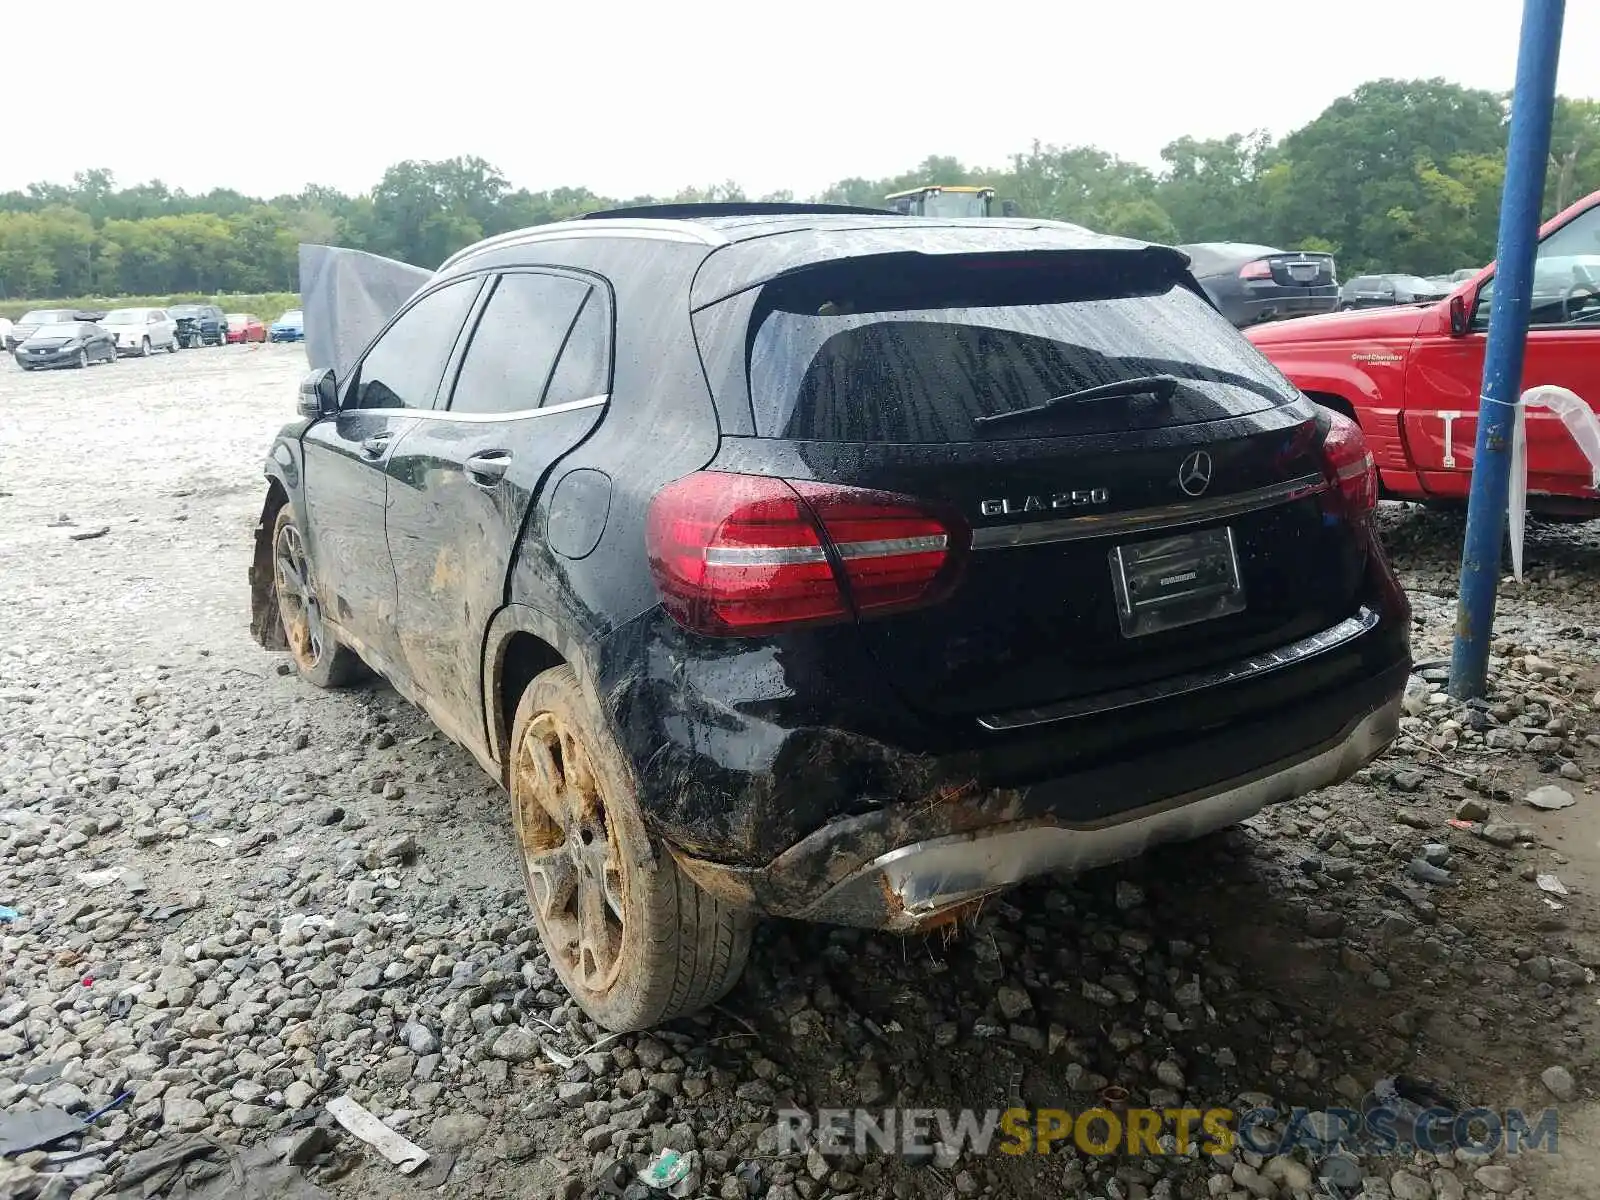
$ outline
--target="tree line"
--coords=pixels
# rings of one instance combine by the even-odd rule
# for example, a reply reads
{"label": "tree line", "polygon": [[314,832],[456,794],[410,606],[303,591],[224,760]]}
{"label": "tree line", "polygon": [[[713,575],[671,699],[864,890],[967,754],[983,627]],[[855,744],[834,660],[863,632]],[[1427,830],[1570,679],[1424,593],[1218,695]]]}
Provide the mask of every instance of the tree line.
{"label": "tree line", "polygon": [[[988,184],[1025,214],[1067,220],[1106,232],[1165,242],[1239,241],[1333,252],[1345,277],[1376,270],[1431,274],[1481,265],[1492,259],[1504,172],[1509,96],[1434,80],[1375,80],[1336,100],[1315,119],[1277,141],[1258,131],[1210,139],[1182,137],[1165,146],[1156,172],[1092,146],[1034,144],[1001,166],[987,168],[936,155],[889,179],[842,179],[811,200],[877,206],[889,192],[927,182]],[[106,169],[85,170],[68,185],[40,183],[0,195],[0,298],[60,296],[294,291],[300,242],[341,244],[431,268],[480,237],[622,204],[747,199],[790,200],[791,192],[749,198],[736,182],[686,189],[670,197],[607,198],[582,187],[516,190],[496,168],[478,157],[406,162],[391,166],[371,192],[351,196],[321,185],[265,200],[224,188],[193,196],[154,181],[120,189]],[[1545,192],[1546,215],[1600,187],[1600,100],[1559,98]]]}

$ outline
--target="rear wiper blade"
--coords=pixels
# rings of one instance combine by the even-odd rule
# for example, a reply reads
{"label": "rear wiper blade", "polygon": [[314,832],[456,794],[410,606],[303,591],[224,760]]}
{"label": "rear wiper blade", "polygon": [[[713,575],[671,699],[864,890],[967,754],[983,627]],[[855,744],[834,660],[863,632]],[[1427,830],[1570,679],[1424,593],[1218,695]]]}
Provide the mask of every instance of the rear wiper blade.
{"label": "rear wiper blade", "polygon": [[1177,377],[1169,375],[1152,375],[1124,379],[1052,397],[1035,406],[978,417],[972,422],[977,426],[986,426],[1035,415],[1078,402],[1087,402],[1105,399],[1150,395],[1162,401],[1170,400],[1180,382]]}

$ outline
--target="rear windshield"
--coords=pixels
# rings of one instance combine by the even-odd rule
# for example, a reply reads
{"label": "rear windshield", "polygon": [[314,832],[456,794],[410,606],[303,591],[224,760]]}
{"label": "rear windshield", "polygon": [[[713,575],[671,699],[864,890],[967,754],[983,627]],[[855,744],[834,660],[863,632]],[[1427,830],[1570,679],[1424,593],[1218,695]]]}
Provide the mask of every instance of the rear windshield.
{"label": "rear windshield", "polygon": [[[1095,270],[992,269],[992,264],[877,273],[856,268],[814,270],[769,285],[753,315],[747,362],[757,436],[807,440],[891,443],[950,443],[988,436],[1055,436],[1216,419],[1289,402],[1297,396],[1292,386],[1172,269],[1112,274]],[[984,429],[974,419],[1037,406],[1060,395],[1150,374],[1175,376],[1184,384],[1159,414],[1130,414],[1136,399],[1088,402]]]}
{"label": "rear windshield", "polygon": [[58,324],[71,322],[73,314],[70,310],[36,310],[25,313],[20,321],[26,324]]}

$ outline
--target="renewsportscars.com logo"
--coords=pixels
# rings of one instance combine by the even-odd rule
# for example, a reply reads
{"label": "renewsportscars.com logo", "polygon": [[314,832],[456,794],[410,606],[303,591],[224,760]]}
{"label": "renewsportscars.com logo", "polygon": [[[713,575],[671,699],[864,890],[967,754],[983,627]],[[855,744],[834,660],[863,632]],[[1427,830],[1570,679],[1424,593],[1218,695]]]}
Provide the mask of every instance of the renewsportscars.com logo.
{"label": "renewsportscars.com logo", "polygon": [[1503,1149],[1509,1156],[1534,1151],[1558,1153],[1558,1114],[1552,1107],[1529,1114],[1519,1109],[1389,1106],[1364,1109],[1330,1109],[1132,1108],[950,1110],[946,1109],[863,1109],[779,1110],[776,1130],[779,1153],[802,1153],[814,1144],[824,1155],[883,1153],[910,1156],[926,1155],[935,1144],[960,1154],[1047,1154],[1070,1146],[1087,1155],[1222,1155],[1241,1149],[1265,1156],[1286,1154],[1300,1147],[1320,1156],[1342,1149],[1366,1155],[1457,1150],[1485,1156]]}

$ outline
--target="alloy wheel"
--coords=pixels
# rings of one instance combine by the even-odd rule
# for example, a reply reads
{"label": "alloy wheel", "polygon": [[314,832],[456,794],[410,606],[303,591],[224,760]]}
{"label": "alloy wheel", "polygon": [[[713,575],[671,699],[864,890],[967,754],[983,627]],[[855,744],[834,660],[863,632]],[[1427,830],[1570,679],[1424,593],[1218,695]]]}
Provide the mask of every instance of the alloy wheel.
{"label": "alloy wheel", "polygon": [[319,663],[327,649],[327,635],[319,604],[311,584],[308,559],[299,530],[290,522],[280,527],[274,554],[274,576],[281,620],[291,654],[303,671],[311,671]]}
{"label": "alloy wheel", "polygon": [[584,745],[556,714],[544,711],[533,718],[516,753],[512,775],[513,816],[537,920],[549,953],[563,957],[572,977],[588,992],[606,993],[619,975],[626,935],[624,859],[614,825],[608,821],[599,779]]}

